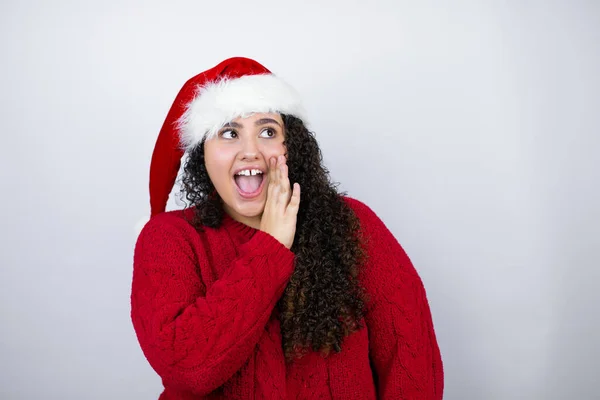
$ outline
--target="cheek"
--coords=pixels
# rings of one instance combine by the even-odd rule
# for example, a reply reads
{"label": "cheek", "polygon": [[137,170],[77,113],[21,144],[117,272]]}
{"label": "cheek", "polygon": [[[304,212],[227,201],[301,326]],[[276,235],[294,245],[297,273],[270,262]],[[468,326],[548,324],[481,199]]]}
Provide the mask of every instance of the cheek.
{"label": "cheek", "polygon": [[224,177],[228,177],[230,173],[235,155],[236,154],[228,149],[209,147],[205,148],[205,163],[208,174],[214,184],[218,184]]}
{"label": "cheek", "polygon": [[276,157],[278,156],[286,153],[286,149],[282,141],[281,142],[273,143],[269,143],[263,147],[261,151],[267,162],[272,157]]}

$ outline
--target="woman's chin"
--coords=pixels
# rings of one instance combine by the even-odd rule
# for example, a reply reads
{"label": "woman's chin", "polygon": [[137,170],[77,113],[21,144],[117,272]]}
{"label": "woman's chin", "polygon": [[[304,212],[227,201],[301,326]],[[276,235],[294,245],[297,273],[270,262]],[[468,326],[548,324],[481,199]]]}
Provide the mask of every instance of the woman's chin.
{"label": "woman's chin", "polygon": [[240,216],[246,218],[254,218],[261,217],[264,210],[265,202],[260,202],[256,201],[251,203],[246,202],[243,204],[237,204],[233,207],[230,207],[230,209]]}

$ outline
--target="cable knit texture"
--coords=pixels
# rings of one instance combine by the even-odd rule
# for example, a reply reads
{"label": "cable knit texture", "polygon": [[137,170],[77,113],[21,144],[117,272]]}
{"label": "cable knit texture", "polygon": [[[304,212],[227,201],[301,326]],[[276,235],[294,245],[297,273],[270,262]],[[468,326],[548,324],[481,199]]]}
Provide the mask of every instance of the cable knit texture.
{"label": "cable knit texture", "polygon": [[344,197],[361,221],[368,257],[361,269],[360,279],[368,297],[365,327],[345,339],[341,352],[324,357],[315,351],[289,364],[285,361],[276,306],[294,269],[294,254],[269,234],[249,227],[226,216],[220,228],[197,232],[184,217],[191,218],[193,210],[172,211],[154,216],[142,230],[135,247],[131,303],[131,317],[141,348],[150,364],[162,379],[164,388],[159,400],[240,399],[388,399],[426,400],[443,399],[443,368],[426,294],[421,280],[404,251],[384,224],[369,207],[355,199]]}

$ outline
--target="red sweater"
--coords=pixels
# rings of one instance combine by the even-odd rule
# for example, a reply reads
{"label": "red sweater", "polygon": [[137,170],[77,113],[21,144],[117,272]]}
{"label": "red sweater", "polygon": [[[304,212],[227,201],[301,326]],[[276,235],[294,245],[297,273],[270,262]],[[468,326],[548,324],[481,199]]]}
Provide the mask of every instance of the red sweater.
{"label": "red sweater", "polygon": [[162,379],[165,388],[159,400],[234,399],[442,399],[443,385],[442,362],[422,281],[402,248],[383,223],[364,203],[344,197],[359,218],[364,231],[369,236],[368,257],[359,278],[370,300],[363,329],[346,338],[340,352],[324,357],[315,351],[292,363],[285,363],[278,320],[273,311],[293,271],[295,255],[269,234],[249,227],[226,216],[220,228],[198,232],[182,217],[193,210],[167,212],[152,218],[142,230],[135,248],[131,303],[133,324],[141,347],[150,364]]}

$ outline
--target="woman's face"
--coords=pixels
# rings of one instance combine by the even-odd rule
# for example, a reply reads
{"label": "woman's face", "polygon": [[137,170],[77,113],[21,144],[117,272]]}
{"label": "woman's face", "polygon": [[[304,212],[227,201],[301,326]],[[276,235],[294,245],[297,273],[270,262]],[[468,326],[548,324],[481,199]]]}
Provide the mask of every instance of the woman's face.
{"label": "woman's face", "polygon": [[224,126],[215,137],[207,140],[204,145],[205,161],[208,174],[212,182],[223,201],[225,210],[232,218],[255,228],[259,227],[267,196],[268,178],[268,167],[270,158],[285,154],[284,137],[284,126],[281,116],[277,113],[258,113],[246,118],[237,118]]}

